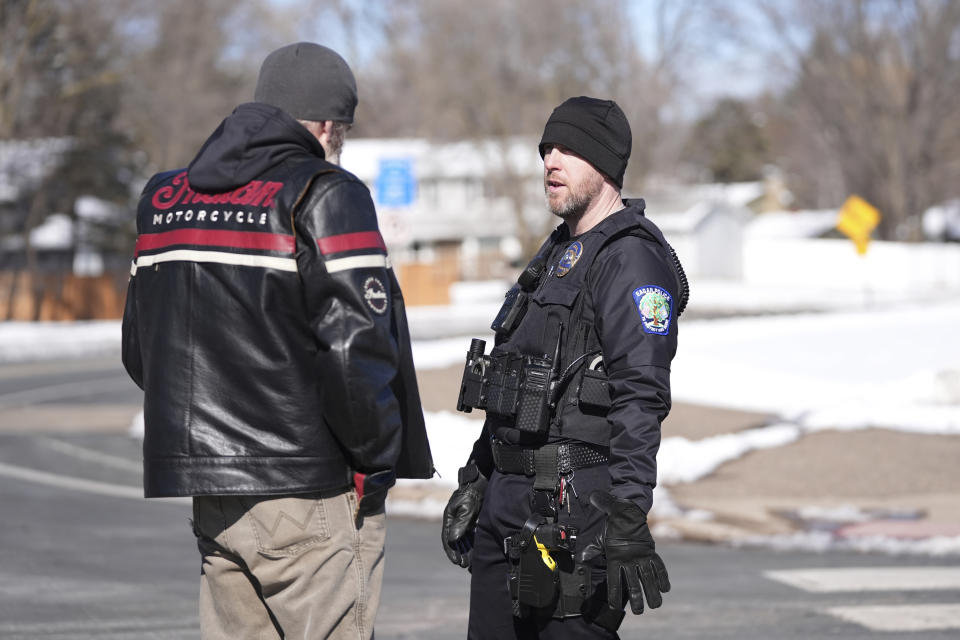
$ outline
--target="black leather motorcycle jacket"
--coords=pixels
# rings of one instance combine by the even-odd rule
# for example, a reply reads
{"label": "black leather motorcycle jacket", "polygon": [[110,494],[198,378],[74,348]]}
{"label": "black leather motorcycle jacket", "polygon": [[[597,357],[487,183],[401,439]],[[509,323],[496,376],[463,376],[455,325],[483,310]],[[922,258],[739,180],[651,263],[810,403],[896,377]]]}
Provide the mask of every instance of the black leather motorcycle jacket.
{"label": "black leather motorcycle jacket", "polygon": [[[496,350],[552,358],[560,341],[559,373],[566,372],[546,441],[559,442],[584,442],[608,448],[613,495],[635,501],[646,513],[652,504],[652,490],[656,483],[656,456],[660,442],[660,424],[670,411],[670,365],[677,348],[677,318],[685,301],[687,285],[682,270],[658,228],[644,216],[644,200],[626,200],[623,208],[578,237],[570,238],[565,224],[561,224],[540,250],[546,271],[530,294],[525,313],[516,328],[506,334],[498,334]],[[471,455],[487,476],[493,467],[489,438],[536,447],[529,433],[516,431],[510,421],[489,413],[483,431]],[[587,406],[579,392],[586,370],[605,371],[610,400],[609,410]]]}
{"label": "black leather motorcycle jacket", "polygon": [[136,214],[138,235],[123,320],[123,361],[131,377],[144,391],[144,484],[146,497],[233,494],[281,494],[347,487],[354,472],[394,471],[398,477],[430,478],[434,472],[413,367],[403,301],[378,228],[374,206],[367,189],[355,176],[324,160],[323,147],[305,128],[281,110],[258,102],[239,106],[208,139],[188,169],[154,175],[143,191]]}

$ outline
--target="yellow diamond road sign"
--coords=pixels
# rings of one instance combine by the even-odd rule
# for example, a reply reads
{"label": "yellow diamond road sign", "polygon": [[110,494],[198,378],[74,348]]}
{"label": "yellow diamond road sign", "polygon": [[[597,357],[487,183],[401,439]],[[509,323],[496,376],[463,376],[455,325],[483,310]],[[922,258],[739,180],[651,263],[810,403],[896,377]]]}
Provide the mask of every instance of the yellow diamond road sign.
{"label": "yellow diamond road sign", "polygon": [[862,255],[866,253],[872,231],[879,223],[881,216],[879,211],[865,200],[854,195],[849,197],[840,209],[836,228],[851,239],[856,246],[858,253]]}

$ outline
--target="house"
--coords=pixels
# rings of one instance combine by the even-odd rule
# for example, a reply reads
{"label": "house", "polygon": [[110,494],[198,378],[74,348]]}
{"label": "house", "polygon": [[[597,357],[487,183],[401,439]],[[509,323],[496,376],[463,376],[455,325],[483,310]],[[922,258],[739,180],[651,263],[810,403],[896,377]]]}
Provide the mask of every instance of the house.
{"label": "house", "polygon": [[685,185],[677,184],[652,184],[649,195],[645,194],[648,216],[661,230],[680,258],[688,276],[692,278],[739,279],[742,275],[743,236],[746,226],[754,216],[747,204],[763,195],[763,184],[759,182],[745,183]]}
{"label": "house", "polygon": [[950,200],[929,208],[922,214],[922,228],[926,239],[937,241],[960,242],[960,198]]}
{"label": "house", "polygon": [[110,223],[115,231],[117,219],[123,215],[116,206],[89,196],[77,198],[73,213],[34,211],[37,220],[30,220],[31,210],[36,204],[32,194],[58,167],[74,142],[68,138],[39,138],[41,139],[0,141],[0,319],[53,320],[118,316],[122,308],[124,272],[128,258],[102,254],[98,247],[97,236],[99,228]]}
{"label": "house", "polygon": [[504,280],[512,279],[514,267],[525,257],[520,238],[526,233],[540,238],[551,221],[543,215],[542,166],[535,139],[511,138],[502,140],[433,142],[422,139],[350,139],[344,147],[340,164],[369,185],[377,208],[381,231],[410,304],[449,304],[451,284],[463,280]]}

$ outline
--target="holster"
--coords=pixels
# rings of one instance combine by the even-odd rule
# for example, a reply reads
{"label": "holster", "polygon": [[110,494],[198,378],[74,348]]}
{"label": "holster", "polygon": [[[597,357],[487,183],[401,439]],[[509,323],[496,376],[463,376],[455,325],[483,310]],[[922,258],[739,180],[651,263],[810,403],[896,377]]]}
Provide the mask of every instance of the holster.
{"label": "holster", "polygon": [[[626,613],[621,609],[611,609],[607,604],[607,594],[604,586],[594,590],[590,565],[574,561],[578,528],[557,523],[557,510],[551,494],[543,489],[535,489],[531,501],[533,511],[519,531],[504,540],[504,550],[509,562],[509,574],[508,583],[514,617],[564,618],[581,615],[589,622],[611,631],[617,631]],[[547,474],[541,469],[537,479],[545,478]],[[548,566],[547,555],[553,566]]]}
{"label": "holster", "polygon": [[530,613],[530,609],[541,609],[554,606],[558,591],[559,575],[545,564],[543,556],[537,544],[536,532],[545,521],[544,517],[539,514],[533,514],[527,519],[522,530],[504,540],[505,551],[510,563],[509,586],[514,616],[525,617]]}
{"label": "holster", "polygon": [[613,632],[617,631],[621,624],[625,616],[625,609],[613,609],[608,606],[605,588],[602,592],[598,590],[590,597],[586,599],[582,606],[582,612],[584,619],[591,623]]}
{"label": "holster", "polygon": [[[555,523],[540,513],[533,513],[526,521],[522,529],[504,540],[505,552],[510,563],[509,578],[509,590],[513,606],[514,615],[522,618],[531,615],[560,618],[581,614],[582,607],[592,592],[589,567],[573,562],[577,533],[576,528]],[[545,552],[555,564],[552,568],[546,563]]]}

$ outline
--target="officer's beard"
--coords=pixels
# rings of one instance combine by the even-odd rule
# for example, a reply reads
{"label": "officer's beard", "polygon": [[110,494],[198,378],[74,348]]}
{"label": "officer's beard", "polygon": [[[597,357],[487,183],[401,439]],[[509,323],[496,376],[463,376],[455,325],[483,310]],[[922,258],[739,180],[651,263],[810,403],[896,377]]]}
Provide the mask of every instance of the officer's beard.
{"label": "officer's beard", "polygon": [[548,176],[544,180],[544,189],[547,196],[547,204],[550,212],[564,220],[579,219],[586,211],[592,202],[600,193],[604,184],[604,178],[599,174],[595,174],[574,185],[567,184],[568,194],[564,199],[550,199],[548,187]]}

